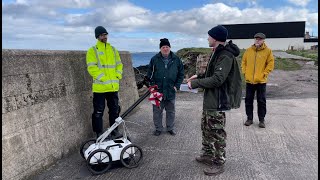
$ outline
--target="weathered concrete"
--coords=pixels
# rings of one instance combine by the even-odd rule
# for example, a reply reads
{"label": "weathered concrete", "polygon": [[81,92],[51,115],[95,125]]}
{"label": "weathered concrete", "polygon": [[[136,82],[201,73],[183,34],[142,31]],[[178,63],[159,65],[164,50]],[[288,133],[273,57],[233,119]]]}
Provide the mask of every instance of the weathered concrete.
{"label": "weathered concrete", "polygon": [[[85,58],[86,51],[55,51],[23,50],[2,50],[2,161],[3,167],[2,172],[4,180],[15,179],[13,180],[21,179],[42,170],[63,157],[78,149],[78,145],[85,139],[92,136],[91,120],[92,106],[92,98],[91,85],[92,79],[87,72]],[[138,99],[138,94],[134,76],[130,54],[127,52],[119,52],[124,65],[123,78],[121,82],[120,101],[123,110],[127,109],[130,105]],[[107,108],[104,119],[108,119]],[[106,126],[108,126],[108,121],[104,121]]]}
{"label": "weathered concrete", "polygon": [[151,103],[145,100],[137,107],[137,111],[126,118],[128,128],[132,142],[142,147],[144,157],[140,165],[134,169],[128,169],[118,164],[112,166],[109,172],[99,176],[92,176],[87,169],[85,160],[80,157],[78,152],[59,161],[44,172],[31,179],[37,180],[56,179],[54,180],[77,179],[95,180],[99,179],[148,180],[204,180],[208,179],[227,180],[297,180],[305,179],[312,180],[318,179],[318,98],[294,99],[284,99],[280,100],[268,99],[267,104],[266,129],[258,128],[258,120],[255,112],[254,124],[249,127],[242,125],[246,119],[243,101],[240,108],[227,112],[226,130],[228,135],[226,153],[227,158],[225,172],[215,177],[205,176],[203,172],[204,165],[197,163],[194,158],[199,154],[201,146],[201,136],[200,123],[203,94],[178,93],[176,105],[176,124],[177,136],[172,136],[165,132],[158,137],[151,135],[154,128],[152,117]]}

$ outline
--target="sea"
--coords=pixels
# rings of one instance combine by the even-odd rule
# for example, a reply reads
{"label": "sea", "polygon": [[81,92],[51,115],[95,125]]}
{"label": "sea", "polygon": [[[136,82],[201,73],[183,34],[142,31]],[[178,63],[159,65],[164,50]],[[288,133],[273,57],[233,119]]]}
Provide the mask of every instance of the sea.
{"label": "sea", "polygon": [[159,52],[131,52],[132,61],[133,63],[133,67],[137,67],[141,66],[148,65],[152,57],[158,53]]}

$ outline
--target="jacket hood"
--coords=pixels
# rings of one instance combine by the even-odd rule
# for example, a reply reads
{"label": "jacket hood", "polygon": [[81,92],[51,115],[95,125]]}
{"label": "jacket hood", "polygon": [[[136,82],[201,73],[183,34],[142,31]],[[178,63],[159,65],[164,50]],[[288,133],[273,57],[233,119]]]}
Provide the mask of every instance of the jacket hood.
{"label": "jacket hood", "polygon": [[237,45],[232,42],[232,40],[231,40],[225,45],[225,49],[230,52],[236,57],[240,54],[240,50]]}

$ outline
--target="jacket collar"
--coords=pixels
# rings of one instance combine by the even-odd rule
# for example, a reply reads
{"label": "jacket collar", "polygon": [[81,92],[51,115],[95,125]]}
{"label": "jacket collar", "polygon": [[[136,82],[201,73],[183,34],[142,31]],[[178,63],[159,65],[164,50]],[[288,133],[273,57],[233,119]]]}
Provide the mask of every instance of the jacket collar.
{"label": "jacket collar", "polygon": [[260,46],[262,47],[257,48],[254,44],[251,46],[253,49],[258,51],[261,50],[265,49],[267,47],[264,41],[262,45]]}
{"label": "jacket collar", "polygon": [[[170,51],[168,58],[171,59],[175,58],[174,57],[174,55],[172,51]],[[161,53],[161,51],[156,55],[162,59],[163,57]]]}
{"label": "jacket collar", "polygon": [[99,48],[103,48],[107,46],[110,46],[110,43],[106,42],[108,43],[104,43],[98,40],[97,41],[96,46]]}

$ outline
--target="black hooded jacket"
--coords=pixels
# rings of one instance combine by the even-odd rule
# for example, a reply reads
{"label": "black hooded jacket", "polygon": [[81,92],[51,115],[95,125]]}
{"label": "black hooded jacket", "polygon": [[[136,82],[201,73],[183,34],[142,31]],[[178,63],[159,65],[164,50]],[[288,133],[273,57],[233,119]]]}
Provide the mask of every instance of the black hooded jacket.
{"label": "black hooded jacket", "polygon": [[238,63],[235,58],[241,53],[239,49],[231,40],[224,46],[220,44],[215,50],[211,56],[210,60],[207,66],[205,74],[202,75],[198,74],[198,79],[191,81],[192,88],[197,88],[199,87],[204,89],[204,93],[203,110],[212,111],[219,111],[228,110],[240,107],[242,91],[241,84],[241,78],[240,71]]}

